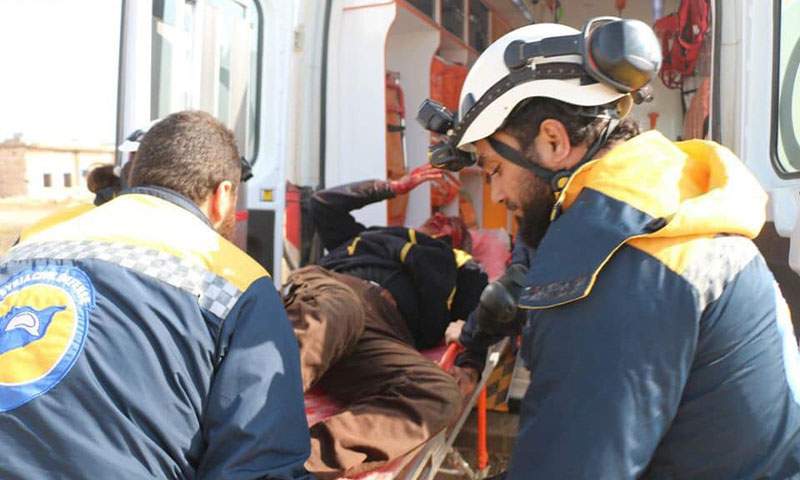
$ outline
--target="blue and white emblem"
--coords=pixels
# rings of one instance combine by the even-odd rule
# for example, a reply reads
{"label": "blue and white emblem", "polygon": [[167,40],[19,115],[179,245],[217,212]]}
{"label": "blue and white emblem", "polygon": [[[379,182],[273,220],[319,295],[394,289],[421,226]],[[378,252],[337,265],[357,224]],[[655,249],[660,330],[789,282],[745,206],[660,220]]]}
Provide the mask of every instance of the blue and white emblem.
{"label": "blue and white emblem", "polygon": [[19,273],[0,286],[0,412],[12,410],[47,392],[64,378],[82,352],[89,326],[88,313],[95,303],[94,288],[89,278],[79,268],[48,266],[28,269]]}
{"label": "blue and white emblem", "polygon": [[66,309],[66,306],[58,306],[48,307],[40,311],[30,307],[19,307],[13,306],[9,313],[0,319],[0,354],[29,344],[34,341],[39,340],[46,332],[55,314]]}

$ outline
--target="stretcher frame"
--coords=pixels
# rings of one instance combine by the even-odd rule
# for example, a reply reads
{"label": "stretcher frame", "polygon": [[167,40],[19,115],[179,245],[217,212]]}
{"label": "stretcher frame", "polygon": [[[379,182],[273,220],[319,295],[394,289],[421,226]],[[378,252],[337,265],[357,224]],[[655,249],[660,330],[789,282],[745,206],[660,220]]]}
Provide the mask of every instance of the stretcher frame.
{"label": "stretcher frame", "polygon": [[[485,387],[492,370],[496,367],[505,349],[509,347],[508,337],[489,348],[486,364],[475,390],[463,407],[456,421],[449,427],[439,432],[407,455],[396,459],[380,469],[362,474],[351,478],[343,477],[339,480],[387,480],[391,479],[414,480],[433,480],[438,472],[442,471],[442,465],[449,456],[453,461],[455,470],[448,470],[448,473],[460,474],[476,480],[484,478],[488,475],[488,453],[486,447],[486,414]],[[478,452],[478,467],[473,470],[455,449],[453,445],[477,401],[479,405]],[[446,370],[450,369],[455,351],[451,347],[438,363]],[[483,396],[483,402],[479,401]]]}
{"label": "stretcher frame", "polygon": [[[488,473],[488,453],[486,449],[486,435],[485,424],[486,412],[485,391],[486,383],[492,371],[497,365],[503,352],[509,345],[508,337],[489,348],[485,366],[478,384],[455,423],[432,438],[422,446],[422,450],[413,458],[409,466],[397,477],[406,480],[433,480],[435,476],[440,470],[443,462],[449,456],[455,460],[455,466],[460,473],[474,479],[481,479],[486,477]],[[453,445],[474,406],[478,403],[481,396],[483,396],[482,408],[478,411],[479,421],[478,436],[478,468],[473,470],[455,449]],[[484,428],[480,428],[481,417],[483,417]]]}

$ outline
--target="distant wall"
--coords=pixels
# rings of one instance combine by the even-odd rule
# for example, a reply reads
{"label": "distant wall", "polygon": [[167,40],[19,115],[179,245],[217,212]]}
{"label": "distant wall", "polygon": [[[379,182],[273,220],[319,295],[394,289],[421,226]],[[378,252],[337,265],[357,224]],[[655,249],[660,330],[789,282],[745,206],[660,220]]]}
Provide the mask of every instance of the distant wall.
{"label": "distant wall", "polygon": [[25,179],[24,147],[19,145],[4,147],[0,145],[0,197],[21,196],[27,194],[27,185]]}
{"label": "distant wall", "polygon": [[19,196],[26,196],[33,199],[58,200],[87,197],[92,195],[88,190],[86,184],[86,176],[91,169],[98,165],[113,163],[114,155],[112,148],[59,146],[26,145],[19,142],[7,142],[0,145],[0,197]]}

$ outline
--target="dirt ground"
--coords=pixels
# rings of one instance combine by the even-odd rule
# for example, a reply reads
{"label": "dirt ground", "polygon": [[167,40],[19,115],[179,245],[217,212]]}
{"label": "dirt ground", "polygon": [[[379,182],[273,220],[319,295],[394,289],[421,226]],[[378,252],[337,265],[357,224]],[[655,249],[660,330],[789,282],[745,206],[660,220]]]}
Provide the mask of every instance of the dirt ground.
{"label": "dirt ground", "polygon": [[0,255],[4,254],[14,243],[22,230],[49,214],[59,209],[81,203],[87,203],[91,200],[78,200],[56,201],[35,200],[18,197],[0,198]]}

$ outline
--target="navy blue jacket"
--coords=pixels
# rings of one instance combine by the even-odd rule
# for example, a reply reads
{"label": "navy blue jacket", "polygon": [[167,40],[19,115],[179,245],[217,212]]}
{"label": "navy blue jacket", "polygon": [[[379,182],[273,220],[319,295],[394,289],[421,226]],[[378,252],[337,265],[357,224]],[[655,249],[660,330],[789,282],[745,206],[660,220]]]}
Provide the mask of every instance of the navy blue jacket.
{"label": "navy blue jacket", "polygon": [[531,383],[522,404],[521,426],[511,463],[509,479],[785,479],[800,475],[800,359],[787,307],[766,264],[751,240],[764,223],[765,196],[757,182],[732,153],[710,142],[694,141],[673,144],[653,130],[623,144],[577,171],[558,200],[561,212],[541,242],[520,299],[520,307],[531,310],[523,335],[522,354],[531,372]]}
{"label": "navy blue jacket", "polygon": [[0,260],[0,479],[145,479],[287,479],[310,478],[303,466],[311,448],[302,397],[298,345],[278,296],[267,273],[243,252],[217,234],[195,206],[175,193],[161,189],[135,189],[91,211],[32,234]]}

